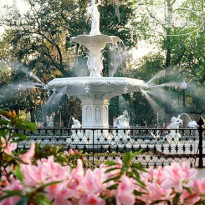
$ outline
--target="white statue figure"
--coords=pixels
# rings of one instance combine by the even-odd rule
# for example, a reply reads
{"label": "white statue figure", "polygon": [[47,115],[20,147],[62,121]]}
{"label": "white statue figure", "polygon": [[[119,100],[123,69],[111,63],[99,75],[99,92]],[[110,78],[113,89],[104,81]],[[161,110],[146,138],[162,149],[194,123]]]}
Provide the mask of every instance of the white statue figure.
{"label": "white statue figure", "polygon": [[179,141],[177,140],[182,137],[181,136],[175,129],[179,129],[180,125],[184,124],[183,123],[183,120],[180,119],[181,115],[178,115],[178,117],[173,117],[171,118],[171,122],[169,126],[168,125],[167,129],[173,129],[175,130],[171,130],[170,135],[169,133],[166,137],[168,141],[168,142],[172,142],[173,137],[175,141],[176,140]]}
{"label": "white statue figure", "polygon": [[72,126],[70,127],[74,130],[71,130],[72,134],[67,140],[67,141],[70,145],[72,148],[76,148],[77,145],[78,147],[79,148],[83,148],[83,146],[87,143],[86,138],[83,134],[81,130],[79,130],[81,127],[81,122],[80,124],[79,120],[75,119],[76,118],[72,116],[71,118],[73,122]]}
{"label": "white statue figure", "polygon": [[94,50],[90,49],[87,63],[88,69],[90,73],[90,76],[93,77],[101,77],[102,72],[103,68],[103,63],[102,58],[101,51],[97,49],[98,50],[92,49]]}
{"label": "white statue figure", "polygon": [[[120,114],[119,118],[118,116],[117,118],[114,125],[116,127],[119,129],[121,129],[123,130],[118,130],[118,135],[120,138],[123,137],[123,139],[119,139],[119,143],[121,143],[125,144],[132,141],[131,140],[131,139],[129,135],[130,131],[131,130],[128,130],[124,131],[123,129],[128,129],[130,128],[129,121],[129,117],[128,112],[126,109],[121,116]],[[112,134],[117,135],[115,132]]]}
{"label": "white statue figure", "polygon": [[100,14],[98,10],[98,6],[102,3],[101,2],[100,0],[97,0],[97,2],[96,4],[96,0],[92,0],[91,2],[91,6],[89,7],[89,11],[91,15],[92,19],[91,30],[90,35],[96,35],[101,34],[100,31],[100,22],[99,24],[100,18]]}
{"label": "white statue figure", "polygon": [[130,128],[129,121],[128,111],[126,109],[123,113],[123,115],[121,115],[117,118],[116,122],[117,126],[117,128],[126,128],[124,129]]}
{"label": "white statue figure", "polygon": [[51,127],[50,128],[54,127],[54,123],[53,118],[52,116],[48,117],[50,116],[47,116],[47,127]]}
{"label": "white statue figure", "polygon": [[188,124],[188,128],[197,128],[197,122],[195,121],[190,121]]}
{"label": "white statue figure", "polygon": [[73,125],[70,127],[73,128],[77,129],[81,128],[81,124],[78,120],[73,117],[71,117],[73,122]]}

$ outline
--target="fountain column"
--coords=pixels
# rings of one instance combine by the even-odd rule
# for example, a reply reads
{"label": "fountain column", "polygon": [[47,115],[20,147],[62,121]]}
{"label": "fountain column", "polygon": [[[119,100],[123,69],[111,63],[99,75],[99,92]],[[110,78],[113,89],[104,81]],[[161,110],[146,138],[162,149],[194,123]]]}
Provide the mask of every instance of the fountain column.
{"label": "fountain column", "polygon": [[85,99],[80,101],[82,101],[82,128],[105,128],[105,129],[109,128],[108,119],[108,108],[109,104],[108,100],[96,99]]}

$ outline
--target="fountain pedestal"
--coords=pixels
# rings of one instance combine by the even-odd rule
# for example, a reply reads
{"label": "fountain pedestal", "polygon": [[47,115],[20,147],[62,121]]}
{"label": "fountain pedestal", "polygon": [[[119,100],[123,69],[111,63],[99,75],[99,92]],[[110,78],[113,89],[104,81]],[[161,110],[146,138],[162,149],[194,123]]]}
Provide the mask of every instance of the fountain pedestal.
{"label": "fountain pedestal", "polygon": [[109,106],[108,100],[90,99],[85,99],[87,100],[82,100],[82,128],[109,128],[108,121],[108,104]]}

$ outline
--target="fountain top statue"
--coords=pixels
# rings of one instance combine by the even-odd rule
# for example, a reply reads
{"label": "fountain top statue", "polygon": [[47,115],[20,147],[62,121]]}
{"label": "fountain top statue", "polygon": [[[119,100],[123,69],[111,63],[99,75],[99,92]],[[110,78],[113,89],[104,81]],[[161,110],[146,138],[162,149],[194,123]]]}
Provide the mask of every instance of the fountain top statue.
{"label": "fountain top statue", "polygon": [[92,0],[91,5],[88,9],[91,15],[92,19],[91,30],[90,35],[97,35],[101,34],[100,31],[100,14],[98,10],[98,5],[102,4],[101,3],[101,1],[99,0],[97,2],[97,4],[95,0]]}
{"label": "fountain top statue", "polygon": [[88,9],[90,14],[92,18],[91,29],[90,35],[80,35],[76,37],[71,38],[71,41],[78,43],[85,46],[89,51],[88,54],[88,59],[87,63],[88,69],[90,73],[90,77],[102,77],[103,64],[102,55],[102,51],[108,43],[110,43],[114,44],[122,40],[118,37],[114,36],[109,36],[101,34],[100,29],[100,14],[98,10],[98,5],[102,4],[101,3],[100,0],[97,0],[97,4],[95,0],[92,0],[90,5]]}

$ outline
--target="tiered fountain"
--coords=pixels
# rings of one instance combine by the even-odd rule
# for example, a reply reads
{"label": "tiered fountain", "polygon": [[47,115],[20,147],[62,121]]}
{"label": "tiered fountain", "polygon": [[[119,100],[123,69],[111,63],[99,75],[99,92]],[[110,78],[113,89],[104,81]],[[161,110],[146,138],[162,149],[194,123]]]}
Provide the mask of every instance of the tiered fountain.
{"label": "tiered fountain", "polygon": [[89,8],[92,18],[92,22],[90,35],[80,35],[71,39],[74,42],[84,46],[88,49],[89,53],[87,64],[90,76],[81,77],[63,78],[57,78],[51,81],[47,84],[46,89],[51,90],[54,92],[59,93],[67,94],[69,97],[73,96],[77,97],[81,100],[82,108],[82,128],[109,128],[108,119],[108,110],[109,100],[114,97],[127,93],[137,91],[142,87],[146,86],[144,81],[130,78],[118,77],[102,77],[103,64],[102,55],[102,51],[107,44],[116,44],[122,40],[118,37],[114,36],[109,36],[101,34],[99,27],[99,23],[100,15],[98,8],[99,3],[96,3],[95,0],[92,0],[91,5]]}

